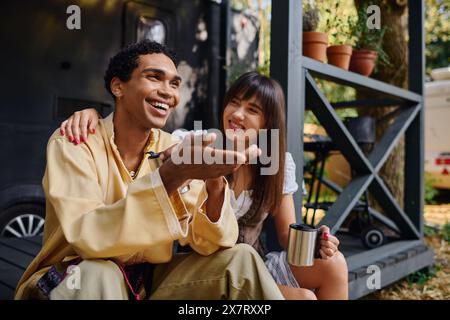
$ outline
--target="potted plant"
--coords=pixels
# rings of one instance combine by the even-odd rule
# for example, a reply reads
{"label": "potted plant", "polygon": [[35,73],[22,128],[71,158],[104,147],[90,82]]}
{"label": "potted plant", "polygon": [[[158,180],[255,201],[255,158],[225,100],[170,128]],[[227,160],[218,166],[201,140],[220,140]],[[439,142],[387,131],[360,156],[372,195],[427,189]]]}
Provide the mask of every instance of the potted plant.
{"label": "potted plant", "polygon": [[304,5],[303,22],[303,55],[322,62],[326,62],[326,50],[328,43],[328,35],[325,33],[316,31],[318,26],[319,20],[319,12],[317,8],[312,4],[308,3],[309,4]]}
{"label": "potted plant", "polygon": [[387,29],[386,25],[378,29],[369,29],[366,22],[367,20],[367,5],[359,6],[358,13],[358,18],[352,27],[352,35],[357,39],[355,45],[351,59],[349,70],[366,76],[370,76],[375,68],[377,63],[389,65],[389,59],[382,47],[383,38]]}
{"label": "potted plant", "polygon": [[328,63],[336,66],[345,70],[349,70],[350,61],[352,53],[352,39],[350,27],[355,24],[352,20],[352,17],[344,14],[340,9],[340,1],[336,1],[333,14],[330,9],[326,9],[328,16],[326,23],[326,27],[330,34],[330,42],[332,45],[327,48],[327,53]]}

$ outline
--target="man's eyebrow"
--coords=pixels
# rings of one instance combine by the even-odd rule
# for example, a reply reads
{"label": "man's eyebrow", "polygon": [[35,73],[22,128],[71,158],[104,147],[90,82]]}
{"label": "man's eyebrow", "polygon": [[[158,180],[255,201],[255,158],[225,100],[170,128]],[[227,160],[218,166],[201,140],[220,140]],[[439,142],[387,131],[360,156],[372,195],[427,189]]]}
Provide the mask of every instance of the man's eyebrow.
{"label": "man's eyebrow", "polygon": [[[166,75],[166,72],[164,70],[155,68],[146,68],[142,71],[143,73],[147,72],[151,72],[156,73],[162,75]],[[177,80],[181,82],[182,80],[180,76],[176,75],[173,78],[173,80]]]}

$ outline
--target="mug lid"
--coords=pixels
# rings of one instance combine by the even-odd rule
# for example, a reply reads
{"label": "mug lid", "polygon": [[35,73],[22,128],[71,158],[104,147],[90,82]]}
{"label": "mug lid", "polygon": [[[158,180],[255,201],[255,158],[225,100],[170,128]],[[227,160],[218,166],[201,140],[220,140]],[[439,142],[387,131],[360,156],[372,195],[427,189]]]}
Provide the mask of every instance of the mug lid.
{"label": "mug lid", "polygon": [[290,225],[290,227],[296,230],[305,231],[313,232],[318,230],[318,229],[311,225],[302,223],[294,223]]}

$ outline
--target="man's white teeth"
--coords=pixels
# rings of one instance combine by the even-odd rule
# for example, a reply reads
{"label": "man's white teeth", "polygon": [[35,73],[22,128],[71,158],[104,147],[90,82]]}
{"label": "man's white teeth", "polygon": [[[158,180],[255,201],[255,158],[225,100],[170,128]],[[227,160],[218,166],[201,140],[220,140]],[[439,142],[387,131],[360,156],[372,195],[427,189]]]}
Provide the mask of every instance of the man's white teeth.
{"label": "man's white teeth", "polygon": [[160,109],[167,111],[169,109],[169,105],[164,103],[158,102],[153,102],[152,105],[157,108]]}

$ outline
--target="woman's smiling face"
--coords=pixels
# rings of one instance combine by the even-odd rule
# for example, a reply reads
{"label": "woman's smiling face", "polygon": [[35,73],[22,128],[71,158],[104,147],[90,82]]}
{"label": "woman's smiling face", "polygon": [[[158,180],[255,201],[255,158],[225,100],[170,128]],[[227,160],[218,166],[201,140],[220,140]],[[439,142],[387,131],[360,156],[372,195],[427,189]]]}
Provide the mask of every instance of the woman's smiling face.
{"label": "woman's smiling face", "polygon": [[244,100],[238,96],[230,100],[231,101],[225,107],[223,115],[223,125],[227,138],[232,140],[236,139],[241,141],[244,140],[255,144],[257,135],[259,130],[264,128],[265,124],[265,119],[262,107],[258,100],[254,97],[249,98],[248,100]]}

